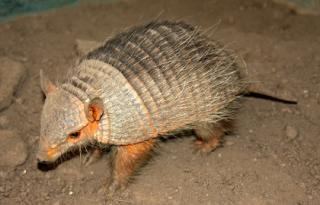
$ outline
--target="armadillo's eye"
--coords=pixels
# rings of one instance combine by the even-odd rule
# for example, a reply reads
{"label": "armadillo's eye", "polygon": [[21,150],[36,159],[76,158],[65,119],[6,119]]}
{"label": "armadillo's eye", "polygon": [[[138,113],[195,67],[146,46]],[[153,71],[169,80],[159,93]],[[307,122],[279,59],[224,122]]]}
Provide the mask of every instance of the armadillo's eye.
{"label": "armadillo's eye", "polygon": [[78,131],[76,132],[74,132],[69,135],[70,140],[71,139],[75,139],[79,137],[80,136],[80,132]]}

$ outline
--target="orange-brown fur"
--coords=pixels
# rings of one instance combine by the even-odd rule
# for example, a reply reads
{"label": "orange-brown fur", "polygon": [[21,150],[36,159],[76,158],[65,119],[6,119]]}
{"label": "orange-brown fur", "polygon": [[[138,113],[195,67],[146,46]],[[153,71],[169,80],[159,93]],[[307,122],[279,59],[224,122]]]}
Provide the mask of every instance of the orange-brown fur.
{"label": "orange-brown fur", "polygon": [[196,135],[197,139],[195,141],[195,148],[201,152],[206,153],[208,153],[214,151],[217,147],[221,146],[221,142],[222,138],[225,134],[225,132],[231,129],[231,123],[226,121],[222,121],[214,124],[208,123],[203,123],[196,125],[195,130]]}
{"label": "orange-brown fur", "polygon": [[[119,188],[125,187],[130,178],[133,174],[150,156],[152,150],[155,145],[155,139],[151,139],[140,143],[115,146],[115,150],[112,162],[112,180],[109,187],[110,191],[114,191]],[[200,151],[206,153],[210,152],[216,149],[220,144],[221,139],[226,131],[230,128],[230,124],[225,121],[222,121],[217,123],[200,123],[195,125],[194,129],[197,136],[195,143],[196,148]],[[86,137],[88,139],[94,135],[98,129],[100,119],[103,113],[103,109],[101,106],[101,102],[95,100],[88,106],[87,115],[89,121],[88,124],[79,131],[79,136],[74,138],[71,135],[65,139],[70,143],[77,143],[83,141]],[[58,148],[48,148],[47,154],[49,158],[55,155],[59,152]],[[99,148],[90,153],[93,158],[99,158],[102,152]],[[53,87],[47,86],[47,91],[49,92],[53,91]]]}
{"label": "orange-brown fur", "polygon": [[112,165],[113,169],[112,178],[112,183],[110,188],[113,189],[119,188],[125,186],[130,178],[130,177],[135,171],[138,168],[148,159],[153,148],[155,144],[155,140],[151,139],[140,143],[127,145],[117,146],[116,149],[115,154]]}
{"label": "orange-brown fur", "polygon": [[52,158],[58,153],[58,149],[56,148],[48,148],[47,153],[48,158]]}
{"label": "orange-brown fur", "polygon": [[[89,122],[85,127],[80,130],[79,129],[80,134],[78,138],[72,138],[70,137],[66,138],[66,142],[67,141],[70,143],[76,143],[83,140],[84,138],[88,138],[92,137],[98,128],[98,121],[92,121],[94,122]],[[54,158],[55,154],[56,156],[59,151],[60,153],[59,147],[56,147],[52,148],[48,147],[46,153],[48,158]]]}
{"label": "orange-brown fur", "polygon": [[[112,167],[112,181],[109,188],[113,191],[118,188],[124,187],[127,183],[130,178],[133,174],[149,157],[152,150],[155,145],[155,140],[151,139],[140,143],[135,144],[125,145],[115,147],[115,155],[113,156]],[[221,143],[221,139],[225,133],[227,131],[231,129],[231,123],[224,121],[213,124],[209,123],[202,124],[195,125],[195,131],[197,135],[197,138],[195,142],[196,147],[200,152],[208,153],[216,149]]]}
{"label": "orange-brown fur", "polygon": [[92,121],[94,122],[89,122],[85,127],[80,130],[79,129],[80,135],[79,137],[74,139],[69,137],[70,138],[67,138],[68,141],[74,143],[78,143],[76,142],[81,141],[85,138],[89,138],[95,135],[93,134],[97,131],[98,127],[98,121]]}

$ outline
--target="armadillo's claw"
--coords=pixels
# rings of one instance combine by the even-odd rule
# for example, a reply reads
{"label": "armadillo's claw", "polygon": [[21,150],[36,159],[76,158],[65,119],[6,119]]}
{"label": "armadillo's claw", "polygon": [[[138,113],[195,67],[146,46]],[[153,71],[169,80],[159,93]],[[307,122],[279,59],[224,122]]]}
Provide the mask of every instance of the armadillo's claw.
{"label": "armadillo's claw", "polygon": [[115,182],[113,182],[109,185],[108,190],[108,195],[110,196],[114,195],[117,191],[118,190],[120,189],[120,184]]}
{"label": "armadillo's claw", "polygon": [[84,166],[88,166],[94,163],[99,160],[102,156],[103,152],[101,149],[97,148],[93,150],[88,153],[85,157],[83,163]]}
{"label": "armadillo's claw", "polygon": [[207,141],[204,141],[200,139],[195,140],[194,145],[195,152],[203,154],[208,154],[210,153],[219,147],[223,146],[222,145],[222,142],[217,138],[213,138]]}
{"label": "armadillo's claw", "polygon": [[126,190],[126,186],[116,181],[114,181],[110,183],[107,190],[107,199],[114,201],[117,201],[117,198],[121,198],[125,197],[126,198],[128,194],[128,192],[124,190]]}

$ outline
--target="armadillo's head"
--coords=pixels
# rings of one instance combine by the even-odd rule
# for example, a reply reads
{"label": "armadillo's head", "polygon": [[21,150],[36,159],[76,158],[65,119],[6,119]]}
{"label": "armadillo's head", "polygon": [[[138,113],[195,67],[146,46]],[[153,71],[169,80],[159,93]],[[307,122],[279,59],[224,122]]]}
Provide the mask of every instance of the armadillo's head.
{"label": "armadillo's head", "polygon": [[37,157],[39,161],[46,162],[53,162],[63,154],[75,148],[79,148],[81,145],[85,145],[89,142],[93,140],[93,137],[98,128],[99,121],[103,112],[102,104],[97,98],[88,103],[84,103],[76,97],[64,90],[54,85],[46,78],[40,73],[42,90],[45,92],[46,98],[41,117],[41,127],[40,134],[39,149]]}

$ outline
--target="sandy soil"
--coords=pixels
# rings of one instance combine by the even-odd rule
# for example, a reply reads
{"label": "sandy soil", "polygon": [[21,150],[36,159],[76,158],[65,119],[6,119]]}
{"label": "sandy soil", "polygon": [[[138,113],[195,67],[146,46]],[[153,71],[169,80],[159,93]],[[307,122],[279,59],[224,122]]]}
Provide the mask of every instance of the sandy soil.
{"label": "sandy soil", "polygon": [[[274,204],[295,205],[320,204],[320,57],[320,18],[316,16],[300,16],[286,8],[266,1],[250,0],[243,1],[229,0],[222,1],[162,0],[155,1],[141,0],[133,0],[107,4],[82,4],[76,7],[70,7],[26,17],[20,17],[13,21],[0,24],[0,56],[9,58],[23,65],[26,69],[23,80],[15,91],[11,106],[0,111],[0,204],[50,204],[54,205],[75,204],[146,204],[150,205],[167,204],[177,205],[212,204],[222,204],[269,205]],[[247,63],[247,71],[254,79],[271,87],[273,92],[289,92],[299,100],[298,105],[287,105],[259,99],[246,99],[237,117],[235,133],[225,138],[225,146],[205,157],[192,152],[192,136],[161,142],[156,156],[140,173],[125,191],[111,201],[106,201],[105,187],[108,156],[89,167],[82,167],[79,156],[65,162],[53,170],[45,172],[38,170],[35,159],[39,132],[39,119],[43,100],[39,84],[39,69],[43,69],[53,80],[59,79],[76,61],[78,57],[75,47],[77,39],[101,41],[129,26],[149,21],[159,16],[163,19],[182,19],[206,29],[214,27],[212,38],[218,39],[237,52]],[[0,74],[3,79],[10,76],[10,68]],[[6,90],[8,86],[2,84],[0,90]]]}

